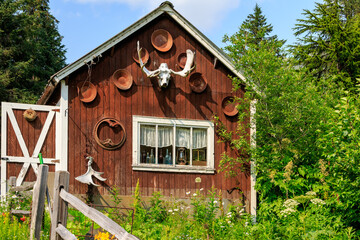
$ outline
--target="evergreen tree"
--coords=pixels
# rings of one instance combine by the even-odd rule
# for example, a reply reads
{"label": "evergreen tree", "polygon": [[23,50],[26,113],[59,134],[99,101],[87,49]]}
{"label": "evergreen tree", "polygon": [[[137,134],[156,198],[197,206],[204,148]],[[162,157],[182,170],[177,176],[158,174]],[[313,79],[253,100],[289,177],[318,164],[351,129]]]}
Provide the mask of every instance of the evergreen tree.
{"label": "evergreen tree", "polygon": [[254,13],[248,15],[244,22],[241,25],[238,32],[237,32],[231,36],[225,35],[222,42],[229,44],[225,48],[225,50],[235,63],[236,64],[241,57],[246,54],[247,50],[251,48],[259,49],[261,43],[268,41],[273,41],[278,43],[277,46],[281,47],[285,42],[284,40],[278,40],[277,35],[271,35],[273,29],[272,25],[267,23],[267,19],[262,13],[261,8],[256,4],[254,9]]}
{"label": "evergreen tree", "polygon": [[30,102],[34,103],[40,95],[50,76],[65,66],[65,52],[64,47],[61,43],[62,38],[57,29],[58,21],[50,14],[48,0],[0,0],[0,101]]}
{"label": "evergreen tree", "polygon": [[358,0],[344,1],[346,0],[325,0],[324,3],[316,3],[316,7],[313,11],[305,10],[304,15],[306,19],[300,19],[296,25],[295,30],[295,34],[298,38],[298,46],[292,46],[294,55],[298,60],[300,65],[304,67],[319,80],[323,78],[336,83],[349,89],[354,89],[360,73],[360,17],[359,12],[360,8],[360,4]]}

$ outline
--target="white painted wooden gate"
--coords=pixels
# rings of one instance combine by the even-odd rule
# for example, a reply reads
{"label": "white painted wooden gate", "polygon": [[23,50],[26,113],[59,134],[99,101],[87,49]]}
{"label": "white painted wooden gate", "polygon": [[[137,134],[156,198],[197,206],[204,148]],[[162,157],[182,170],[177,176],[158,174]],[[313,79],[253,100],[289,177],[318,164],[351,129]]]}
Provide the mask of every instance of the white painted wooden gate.
{"label": "white painted wooden gate", "polygon": [[[1,195],[4,196],[7,191],[7,178],[8,180],[7,171],[8,163],[24,163],[17,177],[16,186],[21,185],[31,165],[36,175],[38,167],[39,161],[38,155],[41,150],[48,135],[49,129],[53,122],[55,121],[55,135],[53,145],[55,145],[55,151],[54,156],[43,158],[44,164],[55,164],[55,170],[67,170],[67,157],[64,157],[64,150],[67,151],[67,127],[65,129],[63,123],[66,118],[66,111],[63,107],[57,106],[26,104],[2,102],[1,109],[1,179]],[[14,113],[14,110],[24,111],[30,108],[39,113],[42,112],[47,112],[47,116],[45,121],[42,125],[42,128],[34,149],[29,149],[25,142],[22,132]],[[8,138],[10,129],[12,128],[16,138],[22,152],[22,156],[13,156],[9,155],[7,150],[10,143]],[[65,141],[64,141],[63,137],[66,137]],[[16,141],[13,138],[12,141]]]}

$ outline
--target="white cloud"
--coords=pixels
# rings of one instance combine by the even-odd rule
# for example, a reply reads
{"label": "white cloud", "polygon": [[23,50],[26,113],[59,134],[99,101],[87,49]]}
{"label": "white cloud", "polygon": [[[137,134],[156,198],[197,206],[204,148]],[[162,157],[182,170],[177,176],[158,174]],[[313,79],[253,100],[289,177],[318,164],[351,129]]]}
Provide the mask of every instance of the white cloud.
{"label": "white cloud", "polygon": [[[221,22],[228,12],[235,9],[239,6],[241,0],[172,0],[175,9],[188,20],[196,27],[203,31],[210,31],[217,26],[221,25]],[[87,3],[116,3],[125,4],[132,8],[140,9],[150,11],[158,7],[164,0],[155,0],[151,1],[147,0],[76,0],[77,2],[86,4]]]}

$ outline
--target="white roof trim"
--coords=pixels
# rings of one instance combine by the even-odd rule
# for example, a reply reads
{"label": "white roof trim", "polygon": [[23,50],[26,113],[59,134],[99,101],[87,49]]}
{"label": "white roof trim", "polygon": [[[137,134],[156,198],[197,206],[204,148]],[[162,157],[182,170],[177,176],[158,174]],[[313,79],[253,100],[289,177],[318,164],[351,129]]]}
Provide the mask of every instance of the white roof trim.
{"label": "white roof trim", "polygon": [[52,76],[51,79],[55,80],[56,84],[75,71],[81,67],[86,63],[91,61],[95,57],[99,56],[104,52],[117,44],[165,12],[170,16],[207,49],[238,77],[244,81],[244,83],[246,82],[245,77],[238,71],[235,68],[229,59],[223,54],[219,48],[208,39],[198,30],[175,10],[171,7],[170,3],[166,2],[159,7],[124,30],[99,46],[82,57],[76,61],[68,65]]}

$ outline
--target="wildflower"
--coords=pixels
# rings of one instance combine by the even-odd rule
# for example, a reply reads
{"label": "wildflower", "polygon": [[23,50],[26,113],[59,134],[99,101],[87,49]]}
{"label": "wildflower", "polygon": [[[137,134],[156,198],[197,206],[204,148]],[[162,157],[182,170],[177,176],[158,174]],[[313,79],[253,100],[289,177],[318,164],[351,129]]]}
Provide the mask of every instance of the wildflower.
{"label": "wildflower", "polygon": [[224,205],[224,202],[222,202],[222,205]]}
{"label": "wildflower", "polygon": [[195,192],[193,195],[194,197],[198,195],[196,194]]}
{"label": "wildflower", "polygon": [[186,192],[186,195],[188,195],[192,192],[188,191],[190,192]]}
{"label": "wildflower", "polygon": [[215,204],[219,203],[215,200],[212,202]]}
{"label": "wildflower", "polygon": [[100,232],[96,235],[95,236],[95,240],[108,240],[109,238],[109,233],[107,232],[108,233]]}
{"label": "wildflower", "polygon": [[26,218],[23,214],[22,218],[19,219],[23,222],[27,221],[26,220]]}
{"label": "wildflower", "polygon": [[247,227],[249,223],[247,222],[245,222],[245,227]]}
{"label": "wildflower", "polygon": [[281,215],[285,217],[288,217],[286,216],[293,214],[291,213],[296,212],[296,210],[292,208],[287,208],[281,211],[280,212]]}
{"label": "wildflower", "polygon": [[322,200],[318,198],[315,198],[310,200],[313,204],[318,205],[325,205],[326,204],[325,201]]}
{"label": "wildflower", "polygon": [[231,224],[231,221],[229,219],[228,224]]}
{"label": "wildflower", "polygon": [[174,209],[174,211],[179,211],[179,209]]}
{"label": "wildflower", "polygon": [[289,199],[285,201],[283,205],[284,206],[287,208],[295,208],[298,204],[299,206],[299,202],[296,202],[298,201],[292,199]]}
{"label": "wildflower", "polygon": [[204,189],[205,188],[200,188],[200,191],[203,191]]}
{"label": "wildflower", "polygon": [[308,196],[316,196],[316,192],[312,191],[309,191],[305,194]]}
{"label": "wildflower", "polygon": [[170,210],[167,211],[170,213],[172,213],[174,211],[170,209]]}

